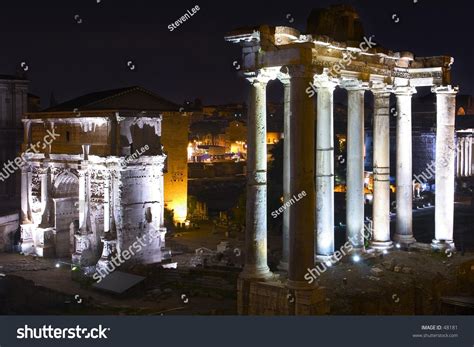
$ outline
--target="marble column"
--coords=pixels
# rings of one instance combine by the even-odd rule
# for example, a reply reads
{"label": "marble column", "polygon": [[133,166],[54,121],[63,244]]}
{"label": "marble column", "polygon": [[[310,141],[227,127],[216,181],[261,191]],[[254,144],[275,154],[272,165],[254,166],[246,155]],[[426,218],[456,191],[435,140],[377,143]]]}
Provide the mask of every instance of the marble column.
{"label": "marble column", "polygon": [[78,170],[79,182],[79,202],[78,200],[79,206],[79,230],[81,234],[87,234],[87,202],[86,204],[87,198],[87,169],[83,168]]}
{"label": "marble column", "polygon": [[463,163],[462,156],[462,137],[458,136],[457,139],[457,147],[458,149],[456,153],[455,165],[456,173],[456,177],[461,177],[462,175],[462,167]]}
{"label": "marble column", "polygon": [[436,188],[435,203],[435,238],[432,242],[432,247],[439,249],[454,248],[453,235],[454,213],[454,192],[455,170],[454,166],[455,162],[455,110],[456,96],[458,89],[451,86],[436,86],[431,90],[436,93],[437,99],[437,118],[436,141],[436,161],[435,184]]}
{"label": "marble column", "polygon": [[314,268],[314,240],[315,212],[314,154],[312,150],[314,146],[314,101],[304,92],[312,81],[314,74],[311,69],[303,66],[290,66],[289,73],[291,78],[290,87],[290,95],[291,103],[289,127],[290,140],[289,145],[290,164],[289,169],[289,197],[304,196],[288,208],[289,214],[290,228],[288,286],[292,288],[305,288],[309,286],[304,277],[308,270]]}
{"label": "marble column", "polygon": [[266,87],[268,82],[271,78],[263,69],[253,74],[247,78],[251,84],[250,99],[248,115],[247,136],[247,190],[246,213],[245,262],[244,268],[241,274],[241,278],[254,279],[264,279],[272,277],[267,262],[267,155],[266,132]]}
{"label": "marble column", "polygon": [[27,224],[31,223],[31,219],[29,217],[29,195],[28,197],[29,187],[28,182],[29,170],[28,165],[24,164],[21,168],[21,224]]}
{"label": "marble column", "polygon": [[472,176],[473,171],[472,170],[473,150],[473,138],[474,137],[470,136],[468,138],[468,175],[469,177]]}
{"label": "marble column", "polygon": [[346,186],[346,237],[356,251],[364,250],[364,96],[366,87],[359,83],[352,83],[352,85],[344,86],[348,93],[348,109],[347,132],[347,163]]}
{"label": "marble column", "polygon": [[[291,95],[290,80],[289,76],[278,77],[284,86],[284,138],[283,161],[283,198],[284,202],[290,201],[291,196],[290,193],[290,185],[291,181],[290,176],[291,162],[290,158],[291,142],[290,131],[291,109]],[[289,252],[290,224],[290,210],[286,208],[283,214],[282,239],[282,258],[278,267],[280,270],[288,270]]]}
{"label": "marble column", "polygon": [[389,116],[390,92],[384,88],[372,89],[374,96],[373,142],[373,169],[374,173],[373,182],[373,224],[371,247],[377,249],[390,249],[393,245],[390,239],[390,135]]}
{"label": "marble column", "polygon": [[317,88],[317,109],[316,142],[316,188],[315,231],[316,237],[315,248],[317,261],[324,261],[333,254],[334,250],[334,127],[333,104],[333,93],[337,84],[327,78],[316,76],[314,83]]}
{"label": "marble column", "polygon": [[110,230],[110,176],[108,172],[107,171],[104,175],[104,192],[103,190],[104,198],[103,196],[104,202],[104,214],[103,212],[104,220],[104,232],[109,232]]}
{"label": "marble column", "polygon": [[39,174],[41,182],[41,194],[42,214],[41,227],[46,228],[50,226],[50,221],[51,215],[50,210],[51,210],[49,193],[51,189],[51,179],[50,170],[48,166],[48,161],[46,158],[43,163],[44,167],[41,169],[41,173]]}
{"label": "marble column", "polygon": [[417,242],[413,236],[412,219],[413,185],[412,162],[412,95],[417,92],[415,88],[406,86],[408,87],[397,87],[394,92],[397,100],[397,104],[396,161],[397,168],[396,173],[396,232],[394,236],[394,240],[399,243],[404,245],[408,245]]}

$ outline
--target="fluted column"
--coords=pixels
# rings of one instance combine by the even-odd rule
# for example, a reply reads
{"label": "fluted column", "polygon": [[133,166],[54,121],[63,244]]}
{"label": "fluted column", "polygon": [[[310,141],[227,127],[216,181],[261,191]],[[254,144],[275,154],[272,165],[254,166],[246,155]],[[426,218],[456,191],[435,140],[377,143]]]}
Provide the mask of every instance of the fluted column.
{"label": "fluted column", "polygon": [[309,286],[304,277],[308,270],[314,268],[314,234],[315,218],[314,213],[315,209],[314,156],[312,149],[314,148],[314,106],[313,101],[305,92],[314,75],[311,69],[303,66],[290,66],[289,71],[291,79],[289,129],[289,154],[290,158],[289,173],[289,199],[300,196],[300,199],[287,209],[289,213],[290,228],[288,285],[293,288],[301,288]]}
{"label": "fluted column", "polygon": [[104,203],[104,232],[109,232],[110,230],[110,175],[107,171],[104,175],[104,192],[103,190],[104,197],[103,195]]}
{"label": "fluted column", "polygon": [[334,128],[333,105],[333,93],[337,84],[327,78],[316,76],[314,81],[317,88],[317,109],[316,142],[316,193],[315,228],[316,240],[315,244],[316,254],[316,260],[323,260],[332,255],[334,251]]}
{"label": "fluted column", "polygon": [[[280,76],[279,78],[284,87],[284,138],[283,161],[283,196],[284,202],[290,201],[291,196],[290,191],[290,185],[291,181],[290,174],[291,162],[290,158],[291,142],[290,128],[291,114],[291,99],[290,76]],[[288,270],[289,255],[290,221],[290,213],[289,209],[285,209],[283,215],[282,238],[282,258],[278,267],[282,270]]]}
{"label": "fluted column", "polygon": [[473,138],[474,137],[470,136],[468,138],[468,175],[469,177],[472,176],[473,171],[472,170],[473,149]]}
{"label": "fluted column", "polygon": [[396,161],[397,168],[396,173],[396,231],[394,240],[401,244],[408,245],[417,242],[413,236],[412,219],[413,185],[412,166],[412,95],[416,93],[416,89],[412,87],[396,87],[395,92],[397,102],[397,106]]}
{"label": "fluted column", "polygon": [[437,118],[436,141],[436,161],[435,184],[436,188],[435,203],[435,238],[432,243],[432,247],[440,249],[450,248],[454,248],[453,235],[454,213],[454,191],[455,169],[455,108],[456,96],[458,89],[451,86],[436,86],[431,90],[436,93],[437,99]]}
{"label": "fluted column", "polygon": [[44,168],[41,169],[41,173],[39,174],[41,182],[41,194],[42,214],[41,227],[45,228],[50,226],[51,210],[49,193],[51,189],[51,180],[50,169],[48,166],[48,159],[43,162]]}
{"label": "fluted column", "polygon": [[264,279],[272,276],[267,263],[267,156],[266,133],[266,88],[268,81],[272,78],[265,73],[267,72],[261,69],[247,78],[251,85],[247,132],[247,191],[246,214],[246,234],[245,241],[246,247],[244,268],[241,277],[248,278]]}
{"label": "fluted column", "polygon": [[29,166],[24,164],[21,168],[21,224],[27,224],[31,223],[31,219],[29,217],[29,178],[28,180],[29,172]]}
{"label": "fluted column", "polygon": [[343,85],[348,92],[348,109],[347,132],[347,156],[346,195],[346,235],[347,239],[356,250],[363,250],[364,246],[364,148],[364,97],[366,86],[358,82],[352,82],[350,85]]}
{"label": "fluted column", "polygon": [[373,145],[373,170],[374,174],[373,195],[373,224],[371,247],[378,249],[387,249],[393,247],[390,237],[390,137],[389,114],[390,92],[383,88],[378,89],[372,89],[374,96]]}

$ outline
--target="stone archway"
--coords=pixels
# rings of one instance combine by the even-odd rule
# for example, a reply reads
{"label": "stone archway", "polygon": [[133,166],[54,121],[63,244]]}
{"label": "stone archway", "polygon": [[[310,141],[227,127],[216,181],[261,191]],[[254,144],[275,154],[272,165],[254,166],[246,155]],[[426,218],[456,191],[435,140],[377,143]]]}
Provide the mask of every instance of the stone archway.
{"label": "stone archway", "polygon": [[53,224],[56,231],[56,256],[61,257],[69,257],[74,251],[74,236],[70,231],[70,225],[79,219],[79,211],[78,207],[79,197],[79,178],[71,172],[65,171],[57,176],[54,180],[52,190],[52,198],[54,207],[53,220]]}

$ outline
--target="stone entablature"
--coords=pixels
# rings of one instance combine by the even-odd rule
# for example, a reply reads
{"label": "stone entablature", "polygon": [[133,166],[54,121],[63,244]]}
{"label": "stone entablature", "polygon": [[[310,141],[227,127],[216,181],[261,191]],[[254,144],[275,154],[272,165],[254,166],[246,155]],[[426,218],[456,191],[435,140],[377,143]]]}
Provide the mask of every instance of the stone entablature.
{"label": "stone entablature", "polygon": [[[310,65],[315,69],[315,73],[320,74],[343,60],[345,56],[352,54],[351,64],[341,64],[345,67],[336,73],[337,77],[343,79],[356,79],[367,82],[381,82],[391,85],[409,85],[416,87],[438,85],[447,85],[451,83],[450,69],[455,59],[448,56],[416,57],[410,52],[394,52],[377,46],[363,50],[357,46],[349,46],[344,42],[337,42],[326,36],[304,35],[294,28],[282,26],[272,27],[263,25],[257,28],[244,29],[231,32],[226,36],[226,40],[243,45],[242,71],[254,71],[259,69],[292,65]],[[376,42],[373,36],[365,38],[365,47],[368,47],[367,41]]]}

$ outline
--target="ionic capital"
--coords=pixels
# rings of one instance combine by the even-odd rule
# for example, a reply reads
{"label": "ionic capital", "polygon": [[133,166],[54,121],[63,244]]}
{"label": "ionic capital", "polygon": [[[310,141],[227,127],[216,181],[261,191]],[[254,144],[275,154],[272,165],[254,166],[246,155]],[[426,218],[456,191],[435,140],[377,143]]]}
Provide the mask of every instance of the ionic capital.
{"label": "ionic capital", "polygon": [[338,80],[331,77],[326,74],[322,74],[318,75],[314,75],[314,84],[318,89],[326,89],[330,91],[334,91],[335,88],[339,85],[339,81]]}
{"label": "ionic capital", "polygon": [[393,89],[393,93],[397,96],[412,96],[412,95],[417,93],[417,91],[415,87],[409,86],[395,86]]}
{"label": "ionic capital", "polygon": [[454,87],[450,85],[445,85],[447,86],[433,86],[431,90],[433,93],[440,94],[449,94],[454,96],[458,93],[459,89],[459,87]]}
{"label": "ionic capital", "polygon": [[273,80],[277,78],[278,74],[280,71],[280,67],[272,67],[268,68],[264,68],[253,71],[246,72],[244,73],[244,77],[252,84],[257,84],[257,83],[265,85],[271,80]]}
{"label": "ionic capital", "polygon": [[348,80],[347,79],[341,81],[341,87],[349,91],[365,91],[369,89],[369,83],[358,80],[352,80],[354,79]]}

